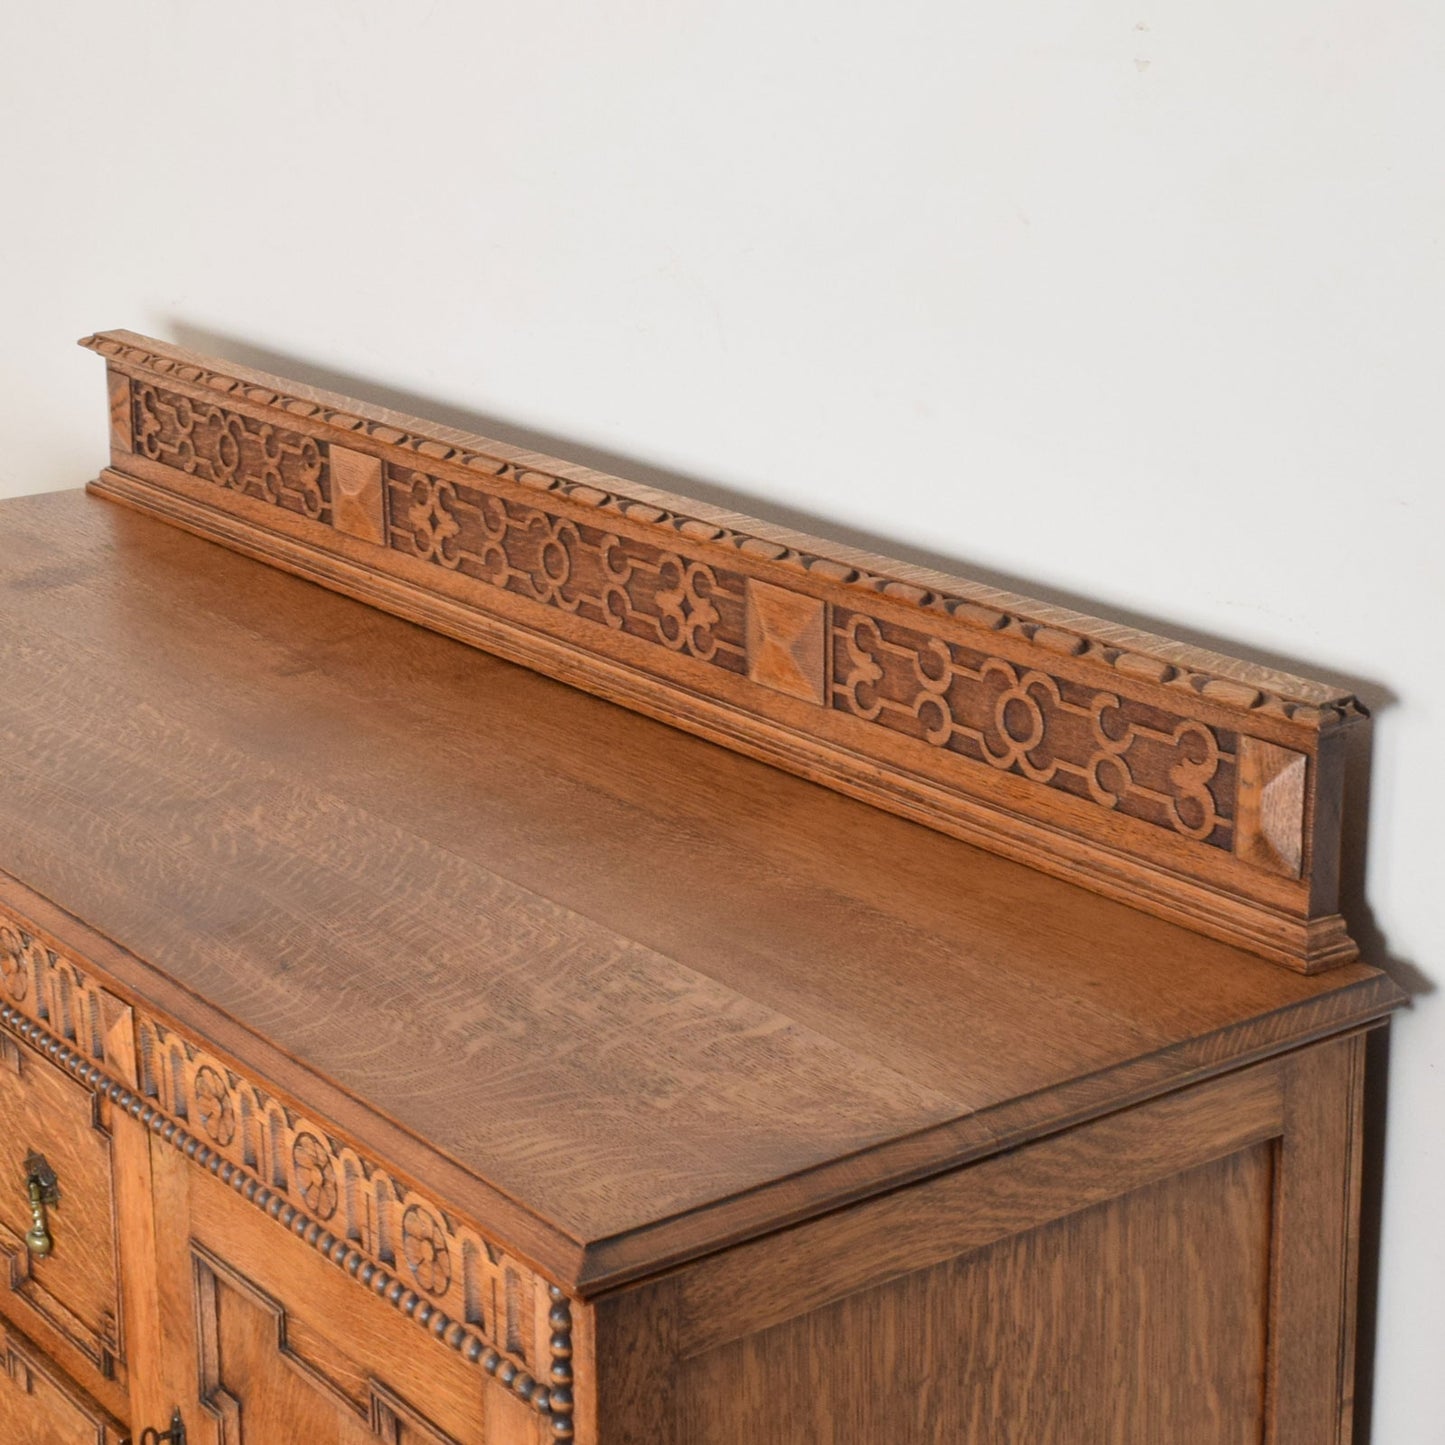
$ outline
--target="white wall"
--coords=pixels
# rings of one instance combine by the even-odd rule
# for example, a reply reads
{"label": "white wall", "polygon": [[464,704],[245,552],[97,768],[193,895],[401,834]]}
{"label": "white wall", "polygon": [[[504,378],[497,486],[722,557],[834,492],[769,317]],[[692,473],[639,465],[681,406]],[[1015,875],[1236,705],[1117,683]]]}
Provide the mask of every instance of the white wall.
{"label": "white wall", "polygon": [[0,493],[74,486],[94,473],[105,449],[100,365],[70,343],[95,327],[126,326],[549,445],[559,452],[782,514],[1126,613],[1355,684],[1376,709],[1367,875],[1354,869],[1354,920],[1370,952],[1421,996],[1397,1028],[1392,1052],[1374,1440],[1380,1445],[1435,1445],[1445,1418],[1445,1277],[1438,1200],[1445,1185],[1444,1005],[1430,994],[1445,948],[1437,897],[1445,684],[1440,536],[1445,7],[1401,0],[1147,0],[1028,4],[531,0],[45,3],[0,8]]}

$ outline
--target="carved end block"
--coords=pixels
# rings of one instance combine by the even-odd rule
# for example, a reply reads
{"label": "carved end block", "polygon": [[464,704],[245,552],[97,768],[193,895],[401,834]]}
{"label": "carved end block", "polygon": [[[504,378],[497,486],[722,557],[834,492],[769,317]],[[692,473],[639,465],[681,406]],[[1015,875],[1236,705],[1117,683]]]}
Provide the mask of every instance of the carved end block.
{"label": "carved end block", "polygon": [[134,451],[130,379],[122,373],[108,369],[107,376],[111,448],[114,452],[130,453]]}
{"label": "carved end block", "polygon": [[385,546],[386,535],[383,501],[382,463],[380,458],[332,445],[329,452],[332,489],[332,506],[333,524],[339,530],[364,541]]}
{"label": "carved end block", "polygon": [[1301,877],[1304,851],[1304,826],[1308,756],[1246,735],[1240,739],[1235,853],[1239,858],[1261,868],[1293,878]]}
{"label": "carved end block", "polygon": [[825,604],[817,599],[749,578],[747,585],[747,670],[749,678],[776,691],[822,706],[826,696],[825,655]]}

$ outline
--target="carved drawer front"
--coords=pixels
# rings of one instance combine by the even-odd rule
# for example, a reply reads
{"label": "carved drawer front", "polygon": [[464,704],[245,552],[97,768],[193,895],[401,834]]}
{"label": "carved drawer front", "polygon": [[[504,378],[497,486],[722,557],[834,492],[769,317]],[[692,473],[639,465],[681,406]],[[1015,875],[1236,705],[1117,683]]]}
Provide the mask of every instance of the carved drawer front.
{"label": "carved drawer front", "polygon": [[[537,1278],[501,1256],[481,1262],[453,1252],[454,1233],[442,1210],[413,1197],[359,1227],[347,1227],[345,1197],[366,1182],[337,1171],[330,1141],[310,1130],[294,1164],[309,1201],[328,1223],[285,1203],[292,1180],[259,1186],[255,1175],[224,1163],[213,1148],[162,1129],[152,1141],[152,1166],[162,1210],[157,1222],[158,1280],[164,1317],[179,1326],[167,1342],[166,1379],[187,1426],[189,1445],[376,1445],[542,1445],[572,1439],[570,1419],[541,1409],[527,1372],[539,1350],[550,1350],[549,1319],[555,1308]],[[214,1128],[237,1104],[238,1080],[222,1074],[205,1113]],[[456,1318],[431,1302],[447,1299],[455,1275],[466,1283]],[[257,1159],[258,1173],[276,1179],[265,1160]],[[487,1343],[499,1332],[502,1350]]]}
{"label": "carved drawer front", "polygon": [[14,1328],[0,1322],[0,1440],[6,1445],[128,1445],[129,1437],[107,1414]]}
{"label": "carved drawer front", "polygon": [[0,1308],[24,1328],[40,1320],[89,1359],[103,1376],[113,1379],[123,1358],[119,1270],[108,1100],[85,1087],[9,1033],[0,1028],[0,1266],[5,1270]]}

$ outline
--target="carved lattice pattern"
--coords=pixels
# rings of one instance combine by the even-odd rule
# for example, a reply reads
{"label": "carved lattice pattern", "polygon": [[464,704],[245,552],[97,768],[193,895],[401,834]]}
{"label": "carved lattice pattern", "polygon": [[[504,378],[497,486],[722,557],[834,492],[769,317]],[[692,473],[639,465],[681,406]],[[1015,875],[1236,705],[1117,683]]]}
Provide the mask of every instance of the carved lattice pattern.
{"label": "carved lattice pattern", "polygon": [[744,585],[742,576],[512,499],[410,468],[387,466],[389,525],[393,548],[545,605],[740,674],[745,671]]}
{"label": "carved lattice pattern", "polygon": [[324,445],[309,437],[144,383],[133,384],[135,449],[147,458],[206,481],[317,520],[329,521],[329,477]]}
{"label": "carved lattice pattern", "polygon": [[991,767],[1062,791],[1215,847],[1230,848],[1236,794],[1236,736],[1108,691],[1099,690],[847,609],[834,608],[832,630],[833,708]]}

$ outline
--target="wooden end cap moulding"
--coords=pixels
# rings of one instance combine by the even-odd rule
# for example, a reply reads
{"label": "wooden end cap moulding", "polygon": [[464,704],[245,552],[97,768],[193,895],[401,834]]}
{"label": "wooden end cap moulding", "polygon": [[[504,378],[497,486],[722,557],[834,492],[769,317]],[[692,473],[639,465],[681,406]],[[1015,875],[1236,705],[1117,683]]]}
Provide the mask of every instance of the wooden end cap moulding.
{"label": "wooden end cap moulding", "polygon": [[83,340],[108,363],[111,462],[90,489],[246,554],[829,787],[1306,973],[1356,957],[1337,904],[1345,730],[1365,715],[1350,693],[968,581],[866,553],[518,448],[375,407],[120,330]]}

